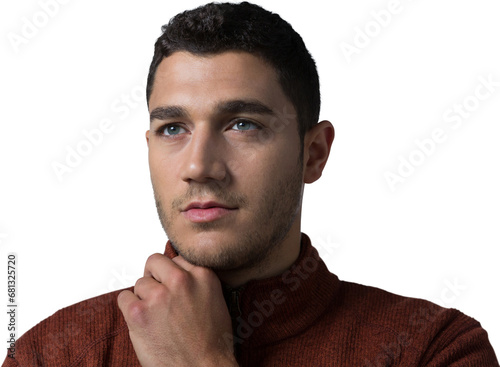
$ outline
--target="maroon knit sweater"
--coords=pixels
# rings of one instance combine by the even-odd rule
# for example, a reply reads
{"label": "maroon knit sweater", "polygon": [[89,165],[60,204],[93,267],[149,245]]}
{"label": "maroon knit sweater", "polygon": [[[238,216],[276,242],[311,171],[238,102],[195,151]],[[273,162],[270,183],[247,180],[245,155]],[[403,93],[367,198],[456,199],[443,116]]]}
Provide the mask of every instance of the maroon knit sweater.
{"label": "maroon knit sweater", "polygon": [[[499,365],[486,333],[478,322],[456,310],[442,308],[427,301],[398,296],[379,289],[342,281],[329,272],[306,235],[302,235],[301,253],[294,265],[281,276],[247,283],[242,289],[226,292],[235,331],[235,347],[240,366],[346,366],[350,367],[401,366],[463,367],[468,366],[486,367]],[[3,366],[83,367],[106,366],[134,367],[139,365],[129,338],[127,326],[117,305],[117,297],[119,290],[62,309],[27,332],[17,342],[14,358],[7,356]],[[176,256],[171,247],[167,244],[166,256]]]}

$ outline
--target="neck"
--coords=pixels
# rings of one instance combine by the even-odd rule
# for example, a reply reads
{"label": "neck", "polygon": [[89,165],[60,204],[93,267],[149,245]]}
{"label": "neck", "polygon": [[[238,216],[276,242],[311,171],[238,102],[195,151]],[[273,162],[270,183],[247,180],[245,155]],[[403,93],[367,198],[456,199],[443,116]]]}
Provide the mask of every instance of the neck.
{"label": "neck", "polygon": [[232,288],[237,288],[252,280],[260,280],[276,276],[281,274],[291,267],[298,257],[300,252],[301,237],[300,226],[300,216],[298,216],[286,236],[279,244],[275,244],[270,250],[268,254],[263,260],[249,268],[240,269],[225,271],[218,271],[217,275],[222,282]]}

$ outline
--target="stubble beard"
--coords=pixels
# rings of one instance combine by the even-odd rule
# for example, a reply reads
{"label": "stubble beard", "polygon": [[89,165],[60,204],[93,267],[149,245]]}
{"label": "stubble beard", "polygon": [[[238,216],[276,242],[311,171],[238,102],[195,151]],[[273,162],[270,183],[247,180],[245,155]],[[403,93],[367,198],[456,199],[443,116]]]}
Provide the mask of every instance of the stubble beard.
{"label": "stubble beard", "polygon": [[[300,211],[301,206],[303,182],[302,177],[303,161],[299,159],[296,169],[286,176],[278,180],[265,191],[261,198],[253,220],[247,225],[248,230],[242,230],[237,243],[226,244],[223,249],[215,254],[208,254],[196,250],[203,247],[202,243],[194,245],[184,243],[173,228],[173,218],[164,210],[161,198],[153,183],[153,189],[158,215],[163,228],[176,252],[192,264],[210,268],[216,271],[229,271],[253,268],[263,265],[272,250],[281,245]],[[210,183],[201,187],[190,188],[187,194],[172,201],[171,208],[171,213],[179,213],[179,204],[189,202],[186,200],[202,193],[207,196],[214,197],[223,202],[236,204],[240,208],[245,208],[249,201],[245,196],[228,192],[222,184]],[[192,223],[195,231],[210,231],[219,227],[219,221],[214,222]]]}

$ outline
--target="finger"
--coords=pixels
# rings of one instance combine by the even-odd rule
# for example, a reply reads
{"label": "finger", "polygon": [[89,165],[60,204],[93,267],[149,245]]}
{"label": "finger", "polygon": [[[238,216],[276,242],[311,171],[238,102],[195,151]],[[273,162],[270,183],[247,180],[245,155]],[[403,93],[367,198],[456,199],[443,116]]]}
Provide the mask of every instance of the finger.
{"label": "finger", "polygon": [[139,301],[139,299],[134,293],[129,290],[125,290],[121,292],[120,292],[117,298],[117,300],[118,306],[125,318],[126,320],[130,312],[130,305],[134,303],[135,302]]}
{"label": "finger", "polygon": [[147,261],[145,267],[144,273],[144,277],[152,277],[161,283],[169,278],[169,274],[174,271],[179,271],[179,266],[166,256],[158,253],[150,256]]}
{"label": "finger", "polygon": [[172,259],[172,261],[194,278],[208,286],[212,286],[216,284],[221,287],[219,278],[218,278],[213,270],[209,268],[195,265],[189,262],[181,256],[177,256]]}
{"label": "finger", "polygon": [[147,308],[146,304],[138,298],[135,294],[128,290],[124,290],[119,294],[117,299],[119,308],[122,313],[126,323],[130,331],[135,331],[144,329],[147,324],[148,320],[146,312]]}
{"label": "finger", "polygon": [[158,287],[165,287],[155,279],[151,277],[145,277],[138,279],[134,287],[134,294],[139,297],[139,299],[143,300],[147,298],[149,294],[150,295],[154,293],[156,289],[157,291]]}
{"label": "finger", "polygon": [[173,258],[172,261],[180,267],[187,271],[191,272],[196,266],[192,264],[179,255]]}

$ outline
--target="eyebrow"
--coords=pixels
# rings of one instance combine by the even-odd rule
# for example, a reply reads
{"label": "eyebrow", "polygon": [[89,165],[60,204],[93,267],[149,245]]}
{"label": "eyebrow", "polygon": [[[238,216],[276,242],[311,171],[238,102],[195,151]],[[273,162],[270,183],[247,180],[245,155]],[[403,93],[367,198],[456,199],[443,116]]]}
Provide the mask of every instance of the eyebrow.
{"label": "eyebrow", "polygon": [[247,113],[265,115],[273,115],[275,114],[272,109],[261,102],[256,100],[231,100],[229,101],[221,102],[217,104],[216,109],[218,113],[233,113],[231,114],[240,113]]}
{"label": "eyebrow", "polygon": [[155,119],[162,120],[166,120],[170,118],[184,118],[189,117],[189,115],[184,107],[180,106],[163,106],[155,108],[151,113],[150,116],[150,123]]}
{"label": "eyebrow", "polygon": [[[241,100],[231,100],[218,103],[215,108],[217,114],[231,114],[246,113],[264,115],[275,115],[275,112],[269,107],[257,100],[249,99],[251,100]],[[151,123],[154,119],[165,120],[172,118],[188,118],[189,114],[186,108],[182,106],[161,106],[156,108],[151,112],[150,117]]]}

